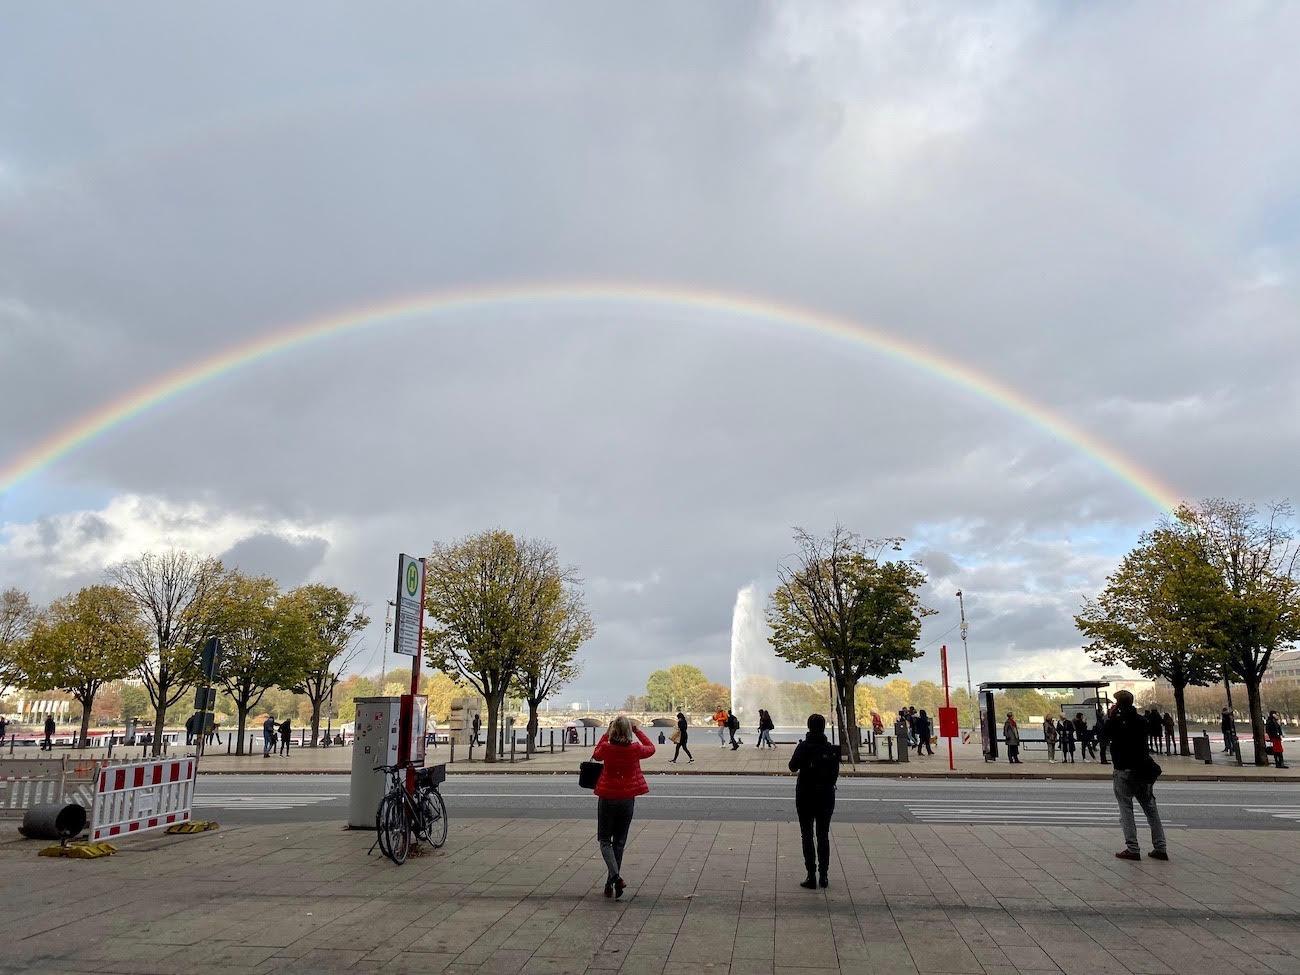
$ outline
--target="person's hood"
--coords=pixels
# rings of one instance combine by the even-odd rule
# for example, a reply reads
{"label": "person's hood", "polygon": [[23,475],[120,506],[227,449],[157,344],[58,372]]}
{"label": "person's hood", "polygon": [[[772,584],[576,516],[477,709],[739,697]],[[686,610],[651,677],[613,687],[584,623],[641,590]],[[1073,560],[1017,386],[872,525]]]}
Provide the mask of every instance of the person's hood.
{"label": "person's hood", "polygon": [[816,743],[828,743],[829,740],[825,734],[808,730],[805,735],[805,741]]}

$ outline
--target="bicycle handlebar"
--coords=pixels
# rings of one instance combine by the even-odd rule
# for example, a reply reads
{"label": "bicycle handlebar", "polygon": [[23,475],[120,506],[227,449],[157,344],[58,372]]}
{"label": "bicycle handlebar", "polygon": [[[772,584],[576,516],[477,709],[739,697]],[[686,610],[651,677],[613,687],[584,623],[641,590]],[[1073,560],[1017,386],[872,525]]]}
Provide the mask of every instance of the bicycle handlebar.
{"label": "bicycle handlebar", "polygon": [[408,767],[413,767],[413,762],[409,760],[405,762],[392,765],[385,765],[375,766],[372,770],[391,774]]}

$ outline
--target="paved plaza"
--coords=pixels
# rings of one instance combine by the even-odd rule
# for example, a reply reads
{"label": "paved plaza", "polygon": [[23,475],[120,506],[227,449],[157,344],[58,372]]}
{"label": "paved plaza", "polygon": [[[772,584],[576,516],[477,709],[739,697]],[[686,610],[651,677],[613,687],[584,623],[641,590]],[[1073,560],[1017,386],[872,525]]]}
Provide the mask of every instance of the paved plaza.
{"label": "paved plaza", "polygon": [[146,836],[123,842],[117,857],[89,862],[36,858],[34,842],[0,842],[5,895],[0,902],[0,971],[53,973],[424,972],[542,975],[589,973],[751,975],[846,973],[1033,973],[1169,975],[1176,972],[1300,973],[1300,837],[1298,833],[1206,830],[1176,832],[1172,862],[1121,863],[1111,855],[1121,845],[1116,830],[1041,827],[836,825],[833,835],[835,861],[828,892],[803,891],[797,827],[788,823],[641,821],[635,824],[624,867],[630,886],[624,901],[606,900],[592,821],[477,819],[456,821],[446,848],[398,867],[367,852],[373,834],[346,831],[334,822],[230,828],[190,837]]}

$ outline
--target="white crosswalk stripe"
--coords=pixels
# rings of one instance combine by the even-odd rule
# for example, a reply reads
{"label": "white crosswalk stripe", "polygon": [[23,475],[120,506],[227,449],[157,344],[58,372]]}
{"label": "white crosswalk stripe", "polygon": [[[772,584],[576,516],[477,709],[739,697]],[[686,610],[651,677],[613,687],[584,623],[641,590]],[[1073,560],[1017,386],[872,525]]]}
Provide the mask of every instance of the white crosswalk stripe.
{"label": "white crosswalk stripe", "polygon": [[194,800],[194,807],[199,808],[247,809],[254,810],[282,810],[318,804],[346,797],[345,793],[328,794],[324,793],[304,793],[296,794],[271,793],[267,794],[217,794],[197,795]]}
{"label": "white crosswalk stripe", "polygon": [[1269,807],[1246,807],[1246,812],[1270,815],[1274,818],[1291,820],[1292,821],[1300,821],[1300,806],[1292,807],[1281,807],[1271,806]]}
{"label": "white crosswalk stripe", "polygon": [[[1006,824],[1056,826],[1107,826],[1119,824],[1118,810],[1114,802],[1098,801],[1080,801],[1054,802],[1038,800],[920,800],[906,802],[905,807],[911,818],[919,822],[941,824]],[[1165,823],[1166,827],[1185,825],[1178,823]],[[1135,810],[1140,819],[1140,810]]]}

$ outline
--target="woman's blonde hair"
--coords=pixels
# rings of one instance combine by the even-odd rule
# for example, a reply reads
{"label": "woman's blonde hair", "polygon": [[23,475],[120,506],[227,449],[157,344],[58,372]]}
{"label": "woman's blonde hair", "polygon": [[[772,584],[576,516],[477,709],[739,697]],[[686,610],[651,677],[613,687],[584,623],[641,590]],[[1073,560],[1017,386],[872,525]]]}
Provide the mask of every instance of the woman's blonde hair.
{"label": "woman's blonde hair", "polygon": [[617,744],[629,744],[633,738],[632,721],[625,715],[619,715],[612,720],[609,727],[608,736],[611,742]]}

